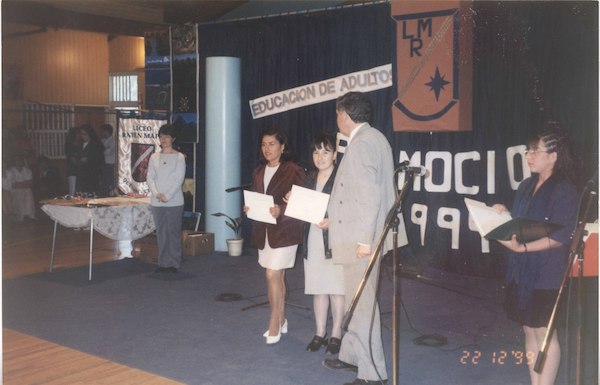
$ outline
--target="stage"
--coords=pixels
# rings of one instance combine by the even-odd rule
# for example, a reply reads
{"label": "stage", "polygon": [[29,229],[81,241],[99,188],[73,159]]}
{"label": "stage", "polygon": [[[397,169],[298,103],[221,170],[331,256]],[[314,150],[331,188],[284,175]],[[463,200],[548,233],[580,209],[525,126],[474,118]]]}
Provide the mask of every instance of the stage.
{"label": "stage", "polygon": [[[54,271],[4,279],[3,304],[4,327],[183,383],[203,385],[255,385],[342,384],[355,378],[353,373],[331,371],[323,367],[324,351],[309,353],[304,350],[314,333],[312,298],[303,294],[303,271],[301,258],[287,276],[289,298],[287,310],[289,331],[277,345],[266,345],[262,334],[267,326],[268,306],[262,305],[246,308],[266,301],[264,274],[251,250],[247,250],[242,257],[230,257],[223,253],[186,257],[178,274],[154,274],[154,266],[139,259],[126,259],[95,264],[93,280],[88,281],[87,266],[58,269]],[[461,276],[426,268],[420,275],[405,273],[401,279],[400,350],[400,383],[426,385],[450,384],[463,385],[529,384],[522,334],[518,325],[506,319],[500,303],[502,293],[500,281]],[[586,278],[586,323],[584,327],[584,384],[597,384],[597,279]],[[384,344],[390,379],[392,366],[391,325],[392,288],[391,267],[386,263],[381,273],[380,304],[382,315]],[[574,323],[567,334],[564,328],[559,330],[563,351],[563,360],[557,384],[574,384]],[[570,374],[565,358],[570,357]]]}

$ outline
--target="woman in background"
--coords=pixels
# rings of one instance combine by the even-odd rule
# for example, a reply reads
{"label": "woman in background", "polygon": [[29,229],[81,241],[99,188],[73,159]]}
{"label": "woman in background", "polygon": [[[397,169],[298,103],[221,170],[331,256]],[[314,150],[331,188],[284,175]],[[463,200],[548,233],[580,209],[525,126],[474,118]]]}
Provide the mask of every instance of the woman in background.
{"label": "woman in background", "polygon": [[[537,354],[541,351],[548,324],[565,271],[571,234],[576,224],[578,212],[578,196],[574,174],[577,169],[568,139],[564,133],[556,129],[533,137],[529,142],[525,154],[532,176],[522,181],[516,194],[511,213],[512,217],[520,217],[562,225],[562,227],[539,239],[529,242],[520,242],[514,234],[511,240],[499,242],[511,251],[507,267],[507,295],[505,305],[508,317],[512,320],[521,324],[525,335],[525,345],[527,353],[533,355],[533,359],[528,361],[531,385],[554,385],[559,367],[561,353],[556,331],[552,332],[543,369],[540,374],[534,371]],[[498,204],[493,206],[499,211],[508,211],[504,205]]]}
{"label": "woman in background", "polygon": [[80,166],[81,148],[79,131],[79,127],[71,127],[68,132],[64,149],[67,163],[66,168],[68,179],[68,194],[72,196],[75,195],[76,189],[76,179]]}
{"label": "woman in background", "polygon": [[50,159],[43,155],[38,158],[37,176],[34,179],[34,184],[36,188],[36,201],[57,197],[60,193],[60,184],[57,182],[61,179],[59,171],[51,163]]}
{"label": "woman in background", "polygon": [[20,223],[25,219],[33,220],[36,218],[35,213],[35,206],[32,188],[33,188],[33,177],[31,169],[26,165],[24,156],[17,155],[14,159],[14,165],[7,170],[7,176],[8,182],[7,186],[10,186],[11,199],[14,217],[15,220]]}
{"label": "woman in background", "polygon": [[91,126],[86,124],[80,127],[79,133],[81,140],[79,161],[80,165],[77,175],[76,183],[78,192],[84,193],[95,196],[99,194],[99,180],[101,169],[104,163],[104,152],[102,144]]}
{"label": "woman in background", "polygon": [[[285,299],[286,295],[285,278],[285,270],[294,266],[298,244],[302,242],[302,222],[289,217],[284,216],[286,205],[284,200],[285,194],[291,190],[292,185],[303,185],[304,170],[290,160],[291,156],[287,136],[283,130],[276,128],[269,128],[263,131],[261,138],[261,144],[262,164],[254,170],[251,191],[271,195],[274,201],[274,207],[270,208],[270,213],[276,220],[276,224],[270,224],[254,221],[252,230],[251,245],[258,249],[259,263],[266,271],[267,290],[270,307],[270,317],[268,330],[263,334],[267,344],[273,344],[279,342],[282,333],[287,333],[288,325],[285,315]],[[243,211],[247,214],[250,208],[244,205]]]}
{"label": "woman in background", "polygon": [[157,273],[176,273],[180,267],[182,255],[182,241],[181,237],[184,202],[182,187],[186,168],[184,155],[173,148],[173,143],[176,138],[175,127],[171,125],[163,125],[159,130],[159,136],[161,151],[151,155],[147,175],[147,182],[151,192],[151,209],[156,227],[157,241],[159,250]]}

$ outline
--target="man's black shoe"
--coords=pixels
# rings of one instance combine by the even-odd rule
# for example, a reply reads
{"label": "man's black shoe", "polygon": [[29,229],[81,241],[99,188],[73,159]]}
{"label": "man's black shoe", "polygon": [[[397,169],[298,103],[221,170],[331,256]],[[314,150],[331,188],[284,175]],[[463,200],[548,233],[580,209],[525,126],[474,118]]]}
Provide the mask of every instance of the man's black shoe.
{"label": "man's black shoe", "polygon": [[331,359],[327,358],[329,359],[324,359],[322,363],[324,367],[334,370],[345,370],[349,371],[358,372],[358,367],[347,363],[340,360],[336,358],[337,359]]}
{"label": "man's black shoe", "polygon": [[375,380],[366,380],[357,378],[353,382],[347,383],[342,384],[345,385],[387,385],[387,380],[381,380],[383,381]]}

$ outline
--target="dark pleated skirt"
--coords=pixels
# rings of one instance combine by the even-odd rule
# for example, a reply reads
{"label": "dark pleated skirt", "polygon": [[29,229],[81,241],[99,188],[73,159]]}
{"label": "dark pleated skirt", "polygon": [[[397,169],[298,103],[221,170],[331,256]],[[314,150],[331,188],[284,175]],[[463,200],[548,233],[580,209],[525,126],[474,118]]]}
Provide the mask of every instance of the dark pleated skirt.
{"label": "dark pleated skirt", "polygon": [[[517,294],[519,288],[515,285],[510,285],[506,288],[504,306],[509,319],[522,325],[534,328],[547,327],[558,295],[558,290],[546,290],[538,289],[534,290],[531,299],[524,309],[519,309],[517,305],[518,301]],[[563,297],[560,302],[557,311],[554,322],[554,327],[563,327],[565,324],[565,298],[566,293],[563,290]]]}

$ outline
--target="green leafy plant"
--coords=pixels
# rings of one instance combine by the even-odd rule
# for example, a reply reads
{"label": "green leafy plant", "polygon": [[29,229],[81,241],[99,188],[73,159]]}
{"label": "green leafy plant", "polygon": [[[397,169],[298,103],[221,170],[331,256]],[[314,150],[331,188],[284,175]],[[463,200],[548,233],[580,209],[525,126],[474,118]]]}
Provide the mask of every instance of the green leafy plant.
{"label": "green leafy plant", "polygon": [[218,217],[224,217],[228,218],[225,221],[226,225],[233,230],[236,236],[236,238],[240,238],[241,227],[242,223],[243,217],[233,218],[223,213],[219,212],[217,213],[212,213],[211,215]]}

